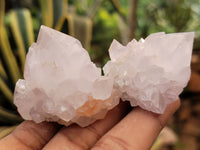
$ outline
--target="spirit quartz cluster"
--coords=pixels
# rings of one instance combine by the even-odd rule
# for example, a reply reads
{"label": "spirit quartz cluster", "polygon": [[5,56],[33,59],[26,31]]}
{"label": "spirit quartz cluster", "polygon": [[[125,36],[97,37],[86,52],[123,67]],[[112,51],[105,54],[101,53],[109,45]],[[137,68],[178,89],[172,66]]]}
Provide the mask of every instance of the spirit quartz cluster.
{"label": "spirit quartz cluster", "polygon": [[44,26],[41,26],[37,42],[32,44],[27,55],[26,60],[24,74],[24,79],[19,79],[16,84],[14,96],[14,102],[17,107],[19,112],[24,119],[29,120],[33,120],[38,123],[44,121],[55,121],[68,126],[72,123],[76,123],[81,126],[84,127],[92,123],[98,119],[103,119],[107,112],[118,104],[120,99],[130,101],[132,106],[139,106],[143,109],[157,113],[163,113],[168,104],[176,100],[183,89],[186,86],[190,76],[190,65],[194,32],[169,34],[161,33],[152,34],[145,39],[139,41],[133,40],[125,46],[123,46],[115,40],[112,43],[109,50],[111,60],[104,66],[103,70],[105,75],[101,76],[101,69],[96,67],[91,61],[87,51],[81,45],[79,41],[74,38]]}

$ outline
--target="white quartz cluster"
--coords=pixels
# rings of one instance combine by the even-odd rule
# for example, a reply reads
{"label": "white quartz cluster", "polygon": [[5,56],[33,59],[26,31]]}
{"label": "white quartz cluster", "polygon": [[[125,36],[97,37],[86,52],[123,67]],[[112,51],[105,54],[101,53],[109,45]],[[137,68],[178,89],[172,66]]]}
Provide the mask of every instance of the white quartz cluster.
{"label": "white quartz cluster", "polygon": [[190,62],[193,42],[194,32],[186,33],[168,34],[162,33],[152,34],[144,40],[142,38],[140,41],[132,40],[127,46],[123,46],[114,39],[109,51],[111,59],[103,68],[105,75],[101,76],[101,69],[96,67],[91,61],[87,51],[81,45],[79,41],[67,35],[44,26],[41,26],[37,42],[32,44],[28,52],[26,59],[24,75],[24,80],[20,78],[16,84],[14,96],[14,102],[17,107],[19,112],[24,119],[29,120],[33,120],[38,123],[44,121],[55,121],[67,125],[72,123],[76,123],[83,127],[88,125],[99,119],[103,118],[109,110],[116,106],[119,102],[119,98],[130,101],[132,106],[139,106],[144,109],[157,113],[163,113],[168,104],[176,100],[188,81],[190,76]]}
{"label": "white quartz cluster", "polygon": [[29,120],[33,120],[38,123],[45,120],[50,121],[57,121],[67,125],[73,122],[75,122],[81,126],[86,126],[98,119],[103,118],[108,110],[117,105],[120,98],[112,95],[116,95],[113,89],[113,79],[105,76],[101,76],[101,69],[96,67],[91,61],[87,51],[82,47],[80,42],[72,37],[44,26],[42,26],[38,35],[37,43],[33,43],[28,52],[26,59],[24,75],[24,80],[20,79],[16,84],[14,96],[14,102],[17,107],[19,112],[24,119]]}
{"label": "white quartz cluster", "polygon": [[178,99],[179,95],[187,84],[190,77],[190,65],[192,50],[194,34],[193,32],[166,34],[164,32],[152,34],[145,39],[141,39],[140,41],[133,40],[125,46],[123,46],[115,40],[112,43],[109,50],[111,61],[107,62],[103,69],[104,69],[105,76],[109,77],[114,78],[114,88],[119,90],[121,95],[122,100],[129,100],[132,106],[139,106],[144,109],[157,113],[163,113],[167,105]]}

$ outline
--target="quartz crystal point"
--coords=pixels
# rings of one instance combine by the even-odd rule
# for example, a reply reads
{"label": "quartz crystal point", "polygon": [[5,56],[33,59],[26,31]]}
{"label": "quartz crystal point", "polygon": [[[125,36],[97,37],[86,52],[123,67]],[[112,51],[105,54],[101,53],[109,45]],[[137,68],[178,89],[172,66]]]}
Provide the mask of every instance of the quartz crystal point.
{"label": "quartz crystal point", "polygon": [[191,70],[190,69],[190,65],[192,50],[194,34],[193,32],[183,33],[166,34],[164,32],[152,34],[145,39],[141,39],[140,41],[133,40],[125,46],[123,46],[114,39],[110,47],[109,52],[111,60],[107,62],[103,69],[106,76],[114,79],[114,88],[119,90],[122,100],[129,100],[132,106],[139,106],[144,109],[157,113],[163,113],[167,105],[178,99],[179,95],[187,84],[190,77]]}
{"label": "quartz crystal point", "polygon": [[119,103],[119,98],[113,89],[113,78],[101,76],[101,69],[96,67],[91,61],[87,51],[82,47],[80,42],[74,38],[67,35],[44,26],[41,26],[38,38],[36,43],[33,43],[29,50],[26,58],[24,74],[24,80],[20,78],[16,84],[14,96],[14,102],[18,109],[18,111],[25,120],[33,120],[38,123],[44,121],[56,121],[63,124],[68,125],[72,123],[76,123],[83,127],[93,123],[95,120],[103,118],[108,110],[112,108]]}
{"label": "quartz crystal point", "polygon": [[145,39],[139,41],[133,40],[125,46],[122,45],[115,40],[112,43],[109,50],[111,60],[103,68],[105,76],[101,76],[101,69],[97,68],[91,61],[87,51],[81,45],[79,41],[72,37],[44,26],[41,26],[37,42],[30,47],[26,58],[24,74],[24,79],[19,79],[16,84],[14,96],[14,102],[18,109],[18,111],[25,120],[33,120],[38,123],[44,121],[55,121],[68,126],[72,123],[76,123],[83,127],[88,125],[99,119],[103,119],[107,112],[119,103],[119,98],[130,101],[132,106],[139,106],[144,109],[157,113],[162,113],[166,110],[167,105],[178,99],[178,95],[182,92],[183,88],[186,86],[190,76],[190,65],[194,32],[169,34],[161,33],[152,34]]}

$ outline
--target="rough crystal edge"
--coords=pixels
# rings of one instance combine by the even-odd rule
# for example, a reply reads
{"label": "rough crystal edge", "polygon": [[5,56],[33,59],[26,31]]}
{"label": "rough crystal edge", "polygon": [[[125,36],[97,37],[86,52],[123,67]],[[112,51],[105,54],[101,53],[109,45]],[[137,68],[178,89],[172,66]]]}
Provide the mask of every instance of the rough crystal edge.
{"label": "rough crystal edge", "polygon": [[[166,34],[163,32],[159,32],[161,33],[155,33],[150,35],[144,40],[145,39],[140,39],[138,42],[134,39],[125,46],[121,45],[119,42],[114,39],[109,49],[109,54],[111,59],[103,68],[105,75],[109,75],[113,70],[118,70],[115,68],[110,68],[111,65],[112,67],[112,63],[117,63],[115,64],[122,62],[122,57],[126,57],[126,55],[131,55],[130,52],[127,52],[129,47],[135,47],[136,45],[141,46],[143,46],[140,44],[145,44],[149,42],[151,42],[152,39],[156,38],[160,39],[166,37],[179,37],[179,39],[182,43],[184,40],[184,45],[187,45],[183,52],[184,53],[186,53],[187,57],[186,56],[187,60],[183,60],[186,61],[186,66],[185,71],[189,73],[186,73],[187,78],[186,76],[184,83],[182,84],[182,88],[186,86],[190,76],[190,66],[191,58],[193,43],[194,36],[194,32],[174,33]],[[175,95],[173,100],[168,99],[168,101],[161,109],[161,106],[158,107],[151,104],[149,105],[152,105],[152,108],[149,108],[144,105],[141,100],[136,100],[126,95],[125,97],[121,96],[122,100],[126,100],[130,102],[132,106],[139,106],[144,109],[152,112],[161,114],[164,113],[165,110],[167,106],[168,105],[174,101],[178,99],[178,95],[183,91],[181,90],[177,90],[179,91],[177,96],[176,97]],[[178,45],[180,45],[180,43],[175,43]],[[158,41],[157,41],[157,43],[161,43]],[[121,59],[119,62],[117,61],[120,59]],[[111,74],[110,78],[112,76]],[[152,102],[150,101],[149,101],[150,103]],[[124,58],[123,61],[125,60]],[[117,87],[119,86],[114,86]]]}

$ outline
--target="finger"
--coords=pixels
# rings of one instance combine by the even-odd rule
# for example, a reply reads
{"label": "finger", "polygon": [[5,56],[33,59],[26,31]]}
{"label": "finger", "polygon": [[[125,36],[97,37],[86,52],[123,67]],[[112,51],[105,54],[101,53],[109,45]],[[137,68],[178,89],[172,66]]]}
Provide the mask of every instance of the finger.
{"label": "finger", "polygon": [[31,121],[25,121],[19,125],[11,134],[1,140],[0,139],[0,144],[1,150],[14,150],[12,149],[19,150],[37,150],[42,149],[42,148],[50,139],[57,131],[59,128],[59,126],[57,124],[53,123],[49,123],[45,122],[38,124],[35,123]]}
{"label": "finger", "polygon": [[44,150],[53,150],[57,149],[62,150],[85,150],[89,149],[96,143],[99,138],[109,130],[117,123],[130,111],[130,107],[128,103],[120,103],[119,105],[108,113],[106,117],[102,120],[97,121],[93,124],[87,127],[83,128],[82,128],[77,125],[73,125],[69,127],[61,129],[52,139],[44,148]]}
{"label": "finger", "polygon": [[108,132],[97,142],[92,150],[100,150],[104,149],[109,150],[115,149],[120,150],[125,150],[123,149],[130,150],[145,150],[150,149],[151,146],[161,130],[165,125],[168,120],[178,108],[180,106],[180,102],[179,100],[169,105],[164,113],[165,114],[160,115],[146,111],[138,107],[130,112],[127,116],[123,119],[113,128]]}

